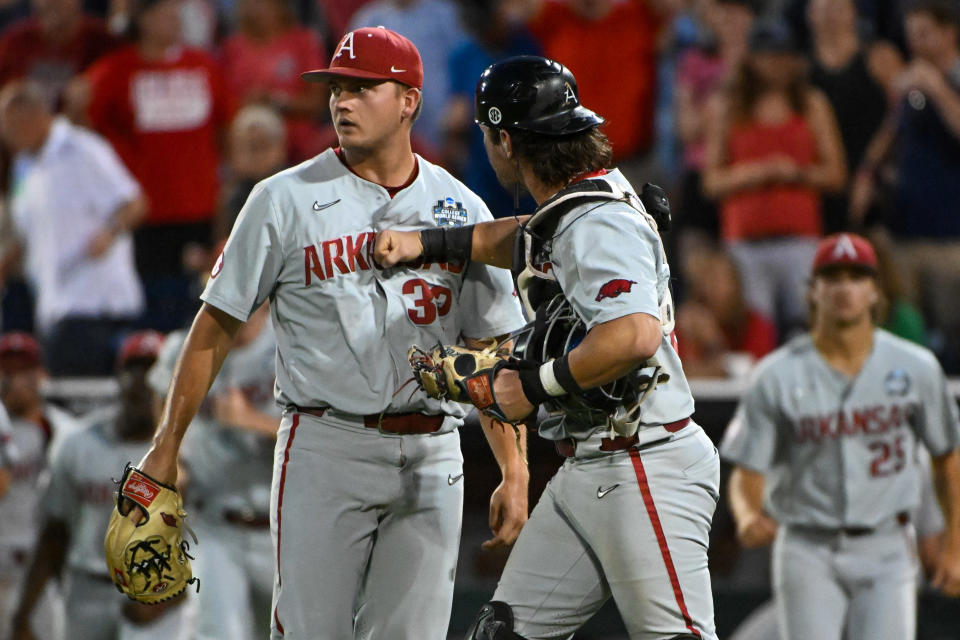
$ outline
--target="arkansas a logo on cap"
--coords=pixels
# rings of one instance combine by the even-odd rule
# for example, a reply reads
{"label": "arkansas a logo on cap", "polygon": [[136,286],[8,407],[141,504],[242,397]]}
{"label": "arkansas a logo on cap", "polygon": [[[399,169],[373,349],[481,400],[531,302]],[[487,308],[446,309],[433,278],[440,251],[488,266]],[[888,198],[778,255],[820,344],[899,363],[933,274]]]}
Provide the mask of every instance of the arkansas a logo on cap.
{"label": "arkansas a logo on cap", "polygon": [[844,259],[856,261],[859,257],[856,249],[849,235],[845,234],[841,234],[838,238],[832,255],[833,260],[840,260]]}
{"label": "arkansas a logo on cap", "polygon": [[636,281],[621,279],[613,279],[601,286],[598,294],[595,299],[596,303],[608,298],[615,298],[624,293],[629,293]]}

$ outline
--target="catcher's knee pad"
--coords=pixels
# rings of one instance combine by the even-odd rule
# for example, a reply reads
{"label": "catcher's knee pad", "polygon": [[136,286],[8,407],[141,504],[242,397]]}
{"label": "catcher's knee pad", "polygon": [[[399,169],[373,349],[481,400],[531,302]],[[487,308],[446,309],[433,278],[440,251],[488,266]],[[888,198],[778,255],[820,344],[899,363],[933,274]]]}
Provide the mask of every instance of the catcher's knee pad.
{"label": "catcher's knee pad", "polygon": [[500,601],[492,601],[483,605],[476,619],[467,634],[466,640],[527,640],[513,631],[514,621],[512,610],[508,604]]}

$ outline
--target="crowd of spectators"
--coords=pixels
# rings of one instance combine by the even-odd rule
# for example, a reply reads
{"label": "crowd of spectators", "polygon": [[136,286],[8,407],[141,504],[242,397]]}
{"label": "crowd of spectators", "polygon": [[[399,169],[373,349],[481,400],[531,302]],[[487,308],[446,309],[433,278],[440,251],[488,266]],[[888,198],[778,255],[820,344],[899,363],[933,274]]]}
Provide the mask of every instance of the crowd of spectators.
{"label": "crowd of spectators", "polygon": [[[675,224],[668,240],[691,375],[741,375],[753,361],[803,327],[806,319],[806,269],[819,236],[842,230],[866,232],[887,252],[892,291],[888,328],[933,347],[950,371],[960,371],[960,315],[950,307],[960,293],[960,13],[957,0],[472,0],[8,0],[0,5],[1,185],[5,195],[0,226],[0,329],[30,331],[41,341],[53,375],[110,375],[118,342],[135,328],[174,330],[189,322],[197,306],[198,283],[255,182],[336,144],[323,86],[300,81],[299,72],[322,66],[347,29],[381,24],[407,35],[419,48],[426,68],[423,111],[414,130],[416,151],[460,176],[500,216],[513,214],[516,197],[499,186],[487,162],[472,110],[472,92],[480,71],[493,61],[517,54],[540,54],[562,61],[576,74],[583,103],[605,115],[616,163],[634,183],[661,182],[672,196]],[[532,199],[520,193],[519,210],[532,209]]]}

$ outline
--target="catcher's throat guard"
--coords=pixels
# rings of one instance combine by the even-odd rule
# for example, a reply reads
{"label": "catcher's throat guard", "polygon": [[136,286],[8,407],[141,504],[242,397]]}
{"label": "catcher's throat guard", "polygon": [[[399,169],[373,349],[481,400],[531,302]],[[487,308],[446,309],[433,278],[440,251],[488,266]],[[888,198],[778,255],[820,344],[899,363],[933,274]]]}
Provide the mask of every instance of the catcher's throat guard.
{"label": "catcher's throat guard", "polygon": [[[104,544],[108,572],[118,590],[134,600],[147,604],[157,604],[174,598],[184,591],[188,585],[196,583],[199,590],[199,580],[193,576],[188,553],[189,545],[182,537],[181,527],[188,528],[196,544],[196,538],[183,521],[187,515],[183,508],[181,497],[176,488],[161,482],[128,464],[119,484],[115,506],[108,527]],[[136,525],[127,516],[131,509],[139,509],[143,515]]]}

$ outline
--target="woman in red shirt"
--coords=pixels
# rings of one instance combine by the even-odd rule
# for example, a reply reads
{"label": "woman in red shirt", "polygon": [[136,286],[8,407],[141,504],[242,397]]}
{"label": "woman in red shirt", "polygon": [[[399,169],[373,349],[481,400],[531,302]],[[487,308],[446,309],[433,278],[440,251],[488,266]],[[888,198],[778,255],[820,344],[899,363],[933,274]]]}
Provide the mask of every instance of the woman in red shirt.
{"label": "woman in red shirt", "polygon": [[721,234],[742,273],[748,304],[768,317],[778,318],[787,331],[802,324],[805,314],[805,280],[821,231],[821,193],[842,190],[846,180],[844,150],[832,110],[824,94],[810,86],[805,77],[802,58],[796,53],[790,33],[778,22],[758,22],[751,35],[750,54],[740,64],[729,87],[712,101],[704,173],[704,190],[708,196],[719,201]]}

